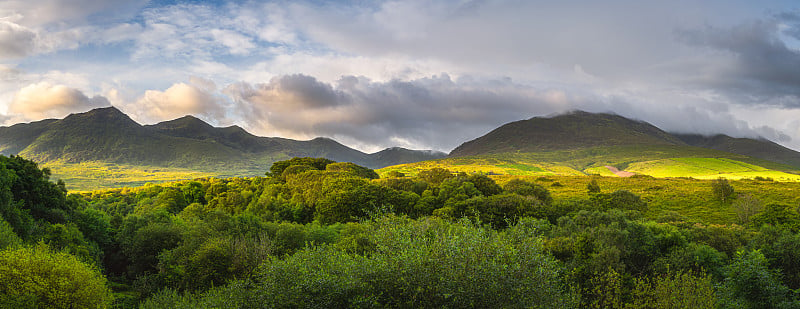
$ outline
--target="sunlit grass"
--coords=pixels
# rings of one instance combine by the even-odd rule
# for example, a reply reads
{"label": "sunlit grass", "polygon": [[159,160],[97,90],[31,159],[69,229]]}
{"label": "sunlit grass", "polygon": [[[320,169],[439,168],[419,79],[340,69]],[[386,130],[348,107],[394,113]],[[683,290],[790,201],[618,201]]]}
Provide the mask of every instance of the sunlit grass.
{"label": "sunlit grass", "polygon": [[800,175],[791,174],[779,171],[772,170],[759,166],[743,162],[725,158],[672,158],[665,159],[633,163],[629,165],[626,171],[657,177],[691,177],[701,179],[712,179],[721,177],[731,179],[739,179],[760,177],[783,181],[800,181]]}
{"label": "sunlit grass", "polygon": [[381,175],[386,175],[392,171],[398,171],[410,176],[415,176],[420,171],[435,168],[445,168],[454,172],[479,173],[490,175],[546,176],[547,175],[582,175],[584,174],[570,167],[566,166],[528,161],[522,162],[497,158],[480,158],[471,157],[467,158],[451,158],[398,165],[376,170]]}
{"label": "sunlit grass", "polygon": [[69,191],[86,191],[104,188],[112,188],[141,186],[148,182],[159,183],[213,176],[212,174],[194,171],[189,169],[146,166],[138,166],[100,162],[67,163],[57,162],[50,162],[41,166],[51,170],[51,180],[60,179],[64,181]]}
{"label": "sunlit grass", "polygon": [[[729,224],[736,223],[736,217],[730,202],[724,203],[716,199],[712,193],[711,180],[687,178],[657,178],[642,176],[624,178],[620,177],[578,176],[521,176],[501,175],[503,176],[491,176],[501,185],[512,179],[520,178],[537,183],[547,188],[556,200],[581,199],[587,199],[591,196],[586,188],[590,181],[595,180],[599,185],[602,192],[610,193],[619,190],[626,190],[641,196],[649,205],[649,209],[645,215],[650,218],[657,219],[673,212],[687,217],[692,220],[708,224]],[[800,183],[794,182],[764,181],[746,179],[729,181],[735,190],[736,195],[745,194],[751,195],[760,200],[765,204],[777,203],[787,205],[800,205]]]}
{"label": "sunlit grass", "polygon": [[[760,165],[760,161],[746,157],[733,159],[728,157],[677,157],[657,158],[677,154],[692,155],[692,151],[684,150],[670,152],[662,149],[650,149],[642,152],[646,156],[637,160],[635,156],[636,149],[622,149],[615,151],[601,148],[574,152],[505,154],[475,157],[449,158],[387,167],[376,171],[384,178],[391,171],[399,171],[413,177],[420,171],[436,167],[445,168],[455,172],[482,173],[489,175],[501,184],[515,178],[521,178],[539,183],[549,189],[556,199],[589,199],[587,184],[594,179],[599,183],[603,192],[612,192],[618,190],[627,190],[641,196],[650,206],[646,216],[654,219],[676,213],[698,222],[718,224],[729,224],[737,222],[731,204],[716,200],[711,192],[711,180],[719,177],[730,178],[737,194],[749,194],[761,200],[764,204],[777,203],[788,205],[800,204],[800,175],[770,169]],[[650,176],[618,177],[609,170],[606,165]],[[579,157],[593,151],[595,157]],[[771,179],[775,181],[755,181],[756,177],[766,180]],[[769,167],[786,168],[773,163]],[[702,152],[703,155],[713,155],[713,152]]]}

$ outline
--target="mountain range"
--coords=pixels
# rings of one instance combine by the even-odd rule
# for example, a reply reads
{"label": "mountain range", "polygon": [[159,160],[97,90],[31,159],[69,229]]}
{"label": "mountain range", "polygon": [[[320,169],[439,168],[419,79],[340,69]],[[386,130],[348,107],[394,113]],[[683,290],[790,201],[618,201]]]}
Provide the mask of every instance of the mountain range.
{"label": "mountain range", "polygon": [[[83,178],[125,178],[119,173],[109,175],[107,169],[129,170],[140,168],[140,174],[127,173],[130,179],[117,179],[111,186],[137,185],[150,180],[158,173],[180,171],[174,175],[157,181],[195,177],[199,174],[218,177],[263,175],[273,162],[294,157],[324,157],[337,161],[351,162],[375,169],[387,167],[405,172],[440,165],[455,170],[513,174],[552,174],[583,175],[587,174],[620,175],[620,171],[661,176],[717,177],[721,176],[752,177],[759,174],[789,179],[800,178],[800,153],[765,139],[737,138],[724,135],[707,136],[666,132],[648,123],[612,114],[575,111],[551,117],[537,117],[505,124],[480,137],[462,144],[449,153],[392,147],[375,153],[365,153],[348,147],[328,138],[316,138],[308,141],[256,136],[237,126],[215,127],[193,116],[188,116],[152,125],[140,125],[113,106],[70,115],[62,119],[51,119],[0,128],[0,154],[22,156],[52,167],[57,176],[69,178],[94,167],[94,173]],[[80,187],[104,186],[107,182],[93,182]]]}
{"label": "mountain range", "polygon": [[369,154],[348,147],[328,138],[320,138],[304,141],[273,137],[261,137],[253,135],[238,126],[218,128],[192,116],[188,116],[152,125],[141,125],[114,107],[108,107],[70,115],[60,120],[51,119],[0,128],[0,155],[18,155],[43,163],[55,161],[66,163],[76,163],[92,161],[139,165],[187,168],[199,170],[218,169],[235,169],[249,175],[262,175],[273,162],[293,157],[324,157],[337,161],[346,161],[372,168],[439,158],[446,156],[443,152],[411,150],[396,147]]}

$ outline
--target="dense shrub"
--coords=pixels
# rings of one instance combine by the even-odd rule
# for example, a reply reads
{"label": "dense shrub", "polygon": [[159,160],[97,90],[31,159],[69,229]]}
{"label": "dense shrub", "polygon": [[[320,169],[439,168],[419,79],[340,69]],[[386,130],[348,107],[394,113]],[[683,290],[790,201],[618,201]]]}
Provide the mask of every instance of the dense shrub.
{"label": "dense shrub", "polygon": [[47,246],[41,244],[31,248],[11,249],[0,251],[0,303],[6,306],[21,308],[105,308],[112,302],[112,296],[106,284],[106,279],[100,274],[99,270],[80,261],[75,257],[67,253],[51,251]]}
{"label": "dense shrub", "polygon": [[146,305],[187,308],[187,304],[197,304],[224,301],[244,307],[294,308],[399,307],[431,308],[436,307],[460,308],[491,307],[568,308],[577,306],[576,296],[567,290],[561,278],[560,269],[552,258],[542,252],[541,241],[535,237],[533,228],[514,227],[502,233],[481,228],[464,221],[453,223],[435,219],[411,220],[390,216],[368,223],[373,232],[368,236],[374,248],[362,254],[350,253],[335,246],[312,246],[284,259],[273,258],[263,264],[254,280],[234,282],[227,287],[213,290],[198,297],[182,295],[173,291],[164,291]]}

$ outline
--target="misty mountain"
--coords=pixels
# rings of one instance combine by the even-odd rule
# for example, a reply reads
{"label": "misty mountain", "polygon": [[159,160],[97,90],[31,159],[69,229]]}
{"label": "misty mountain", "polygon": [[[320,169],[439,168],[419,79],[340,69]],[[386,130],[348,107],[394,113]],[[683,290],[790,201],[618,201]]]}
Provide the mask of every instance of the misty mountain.
{"label": "misty mountain", "polygon": [[282,138],[258,137],[237,126],[220,128],[214,127],[195,117],[188,116],[152,125],[140,125],[114,107],[95,109],[84,113],[72,114],[62,119],[51,119],[0,128],[0,155],[20,155],[38,162],[59,161],[69,163],[95,161],[141,165],[190,168],[203,170],[234,167],[239,169],[252,170],[252,174],[260,174],[266,171],[272,162],[297,156],[324,157],[332,160],[351,162],[372,168],[444,157],[445,153],[390,148],[371,155],[348,147],[328,138],[317,138],[306,142]]}
{"label": "misty mountain", "polygon": [[738,154],[745,155],[765,160],[800,168],[800,152],[795,151],[768,140],[764,139],[736,138],[721,134],[712,136],[705,136],[693,134],[675,134],[673,135],[692,146],[718,150]]}

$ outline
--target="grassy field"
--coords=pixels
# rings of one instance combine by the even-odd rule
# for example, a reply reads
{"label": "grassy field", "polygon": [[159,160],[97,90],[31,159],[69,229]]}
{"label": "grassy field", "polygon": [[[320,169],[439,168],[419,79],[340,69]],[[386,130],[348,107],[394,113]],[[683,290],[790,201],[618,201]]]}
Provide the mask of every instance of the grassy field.
{"label": "grassy field", "polygon": [[657,177],[689,177],[701,179],[712,179],[720,177],[731,179],[753,178],[757,177],[770,178],[780,181],[800,181],[800,175],[792,174],[784,172],[772,170],[759,166],[743,162],[725,158],[673,158],[667,159],[633,163],[628,166],[627,171]]}
{"label": "grassy field", "polygon": [[64,181],[69,191],[88,191],[106,188],[137,187],[148,183],[159,183],[206,177],[226,178],[231,177],[240,177],[263,176],[274,159],[268,158],[255,158],[248,164],[225,164],[217,162],[209,162],[203,165],[203,168],[190,168],[120,164],[94,161],[78,163],[70,163],[59,161],[52,161],[40,165],[51,170],[51,179],[55,180],[60,179]]}
{"label": "grassy field", "polygon": [[[521,176],[501,175],[503,176],[491,176],[501,185],[512,179],[520,178],[537,183],[546,187],[551,193],[555,199],[582,199],[589,198],[587,187],[590,181],[595,180],[599,185],[602,192],[609,193],[618,190],[626,190],[638,195],[650,205],[645,216],[656,219],[666,216],[670,216],[676,213],[691,220],[707,224],[728,224],[736,222],[736,216],[730,203],[723,203],[715,199],[712,193],[711,180],[707,180],[688,178],[659,178],[640,176],[625,178],[618,177],[584,176]],[[730,180],[731,185],[735,188],[736,195],[743,194],[751,195],[759,200],[765,205],[773,203],[789,205],[800,205],[800,183],[796,182],[763,181],[749,180]]]}
{"label": "grassy field", "polygon": [[730,153],[693,147],[659,146],[622,146],[618,147],[598,147],[576,150],[542,152],[538,153],[509,153],[479,156],[450,158],[392,166],[377,170],[379,174],[384,175],[392,170],[415,176],[418,171],[437,167],[446,168],[452,171],[496,175],[537,176],[554,175],[568,176],[589,175],[616,176],[605,166],[613,166],[621,170],[657,177],[689,177],[707,179],[722,177],[733,179],[761,177],[784,181],[800,181],[800,172],[788,166]]}
{"label": "grassy field", "polygon": [[[716,201],[711,193],[711,180],[721,177],[730,179],[738,194],[750,194],[766,204],[775,203],[790,205],[800,205],[800,175],[790,167],[743,156],[692,147],[649,147],[644,149],[633,147],[600,147],[584,150],[537,153],[524,153],[452,158],[393,166],[377,170],[382,177],[391,171],[398,171],[410,176],[416,175],[419,171],[438,167],[457,172],[482,173],[489,175],[501,184],[515,178],[521,178],[538,183],[548,188],[556,199],[575,199],[588,198],[587,185],[591,180],[596,180],[604,192],[627,190],[640,196],[651,205],[646,215],[654,219],[677,214],[698,222],[709,224],[729,224],[737,220],[730,203]],[[641,175],[625,178],[616,176],[605,166],[611,166]]]}
{"label": "grassy field", "polygon": [[88,191],[100,188],[112,188],[141,186],[149,182],[157,183],[191,179],[209,176],[215,176],[208,173],[199,172],[187,169],[177,168],[138,166],[100,162],[67,163],[54,162],[41,165],[45,168],[51,169],[51,179],[60,179],[64,181],[69,191]]}

